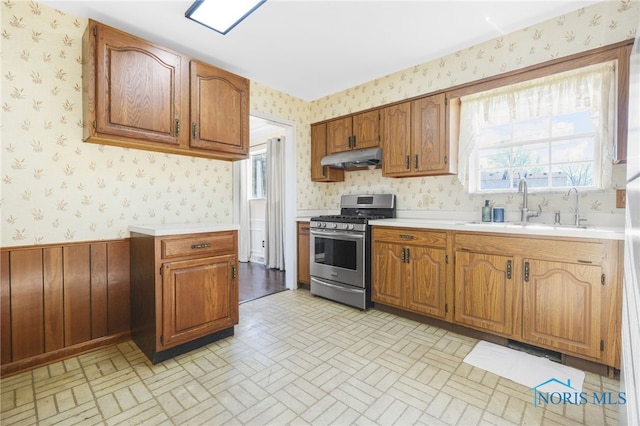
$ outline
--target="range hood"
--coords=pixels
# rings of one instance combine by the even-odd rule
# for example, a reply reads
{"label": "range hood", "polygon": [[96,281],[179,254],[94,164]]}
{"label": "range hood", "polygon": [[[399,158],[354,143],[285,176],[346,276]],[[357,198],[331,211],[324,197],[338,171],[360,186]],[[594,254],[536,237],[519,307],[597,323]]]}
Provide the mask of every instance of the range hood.
{"label": "range hood", "polygon": [[349,168],[360,168],[381,165],[382,157],[382,148],[369,148],[367,149],[361,149],[327,155],[321,159],[321,165],[344,169]]}

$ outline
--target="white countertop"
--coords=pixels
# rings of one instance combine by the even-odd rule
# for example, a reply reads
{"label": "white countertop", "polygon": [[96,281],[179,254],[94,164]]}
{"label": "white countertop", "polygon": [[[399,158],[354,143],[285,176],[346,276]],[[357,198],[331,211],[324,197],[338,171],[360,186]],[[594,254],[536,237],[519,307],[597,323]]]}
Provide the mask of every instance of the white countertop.
{"label": "white countertop", "polygon": [[202,223],[174,223],[152,224],[133,225],[129,226],[129,231],[132,232],[153,236],[164,236],[186,234],[218,232],[233,230],[239,230],[239,225],[208,222]]}
{"label": "white countertop", "polygon": [[457,220],[450,220],[415,218],[395,218],[391,219],[374,220],[369,222],[370,225],[379,226],[421,228],[428,229],[439,229],[461,231],[488,232],[537,236],[552,236],[617,240],[624,240],[624,227],[604,226],[589,226],[585,228],[580,228],[564,225],[556,226],[531,222],[524,224],[520,223],[468,222]]}

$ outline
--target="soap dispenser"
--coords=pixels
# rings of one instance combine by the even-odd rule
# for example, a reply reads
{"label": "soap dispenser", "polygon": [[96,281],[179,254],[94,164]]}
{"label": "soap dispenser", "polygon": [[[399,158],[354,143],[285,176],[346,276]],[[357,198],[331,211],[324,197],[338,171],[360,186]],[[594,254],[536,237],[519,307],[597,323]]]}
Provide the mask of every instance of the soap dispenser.
{"label": "soap dispenser", "polygon": [[490,202],[489,200],[485,200],[485,204],[482,208],[482,221],[485,222],[491,222],[491,208],[489,204]]}

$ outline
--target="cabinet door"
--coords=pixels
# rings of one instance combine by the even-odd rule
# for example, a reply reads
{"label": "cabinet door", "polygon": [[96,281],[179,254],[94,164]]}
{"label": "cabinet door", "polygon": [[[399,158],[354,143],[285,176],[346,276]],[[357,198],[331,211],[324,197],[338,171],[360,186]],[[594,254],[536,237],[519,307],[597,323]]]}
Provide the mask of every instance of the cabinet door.
{"label": "cabinet door", "polygon": [[298,282],[305,284],[310,285],[310,248],[309,223],[298,223],[298,236],[297,240],[298,246],[297,272]]}
{"label": "cabinet door", "polygon": [[411,161],[411,166],[414,172],[418,172],[422,174],[437,174],[447,171],[447,166],[449,161],[446,136],[445,93],[427,97],[412,102],[412,128],[413,150]]}
{"label": "cabinet door", "polygon": [[445,292],[446,274],[446,251],[443,249],[415,246],[407,246],[408,253],[407,260],[409,273],[406,282],[407,288],[406,303],[406,307],[414,311],[441,318],[445,318],[445,310],[446,296]]}
{"label": "cabinet door", "polygon": [[360,149],[376,147],[380,145],[380,129],[381,115],[378,110],[358,114],[352,117],[353,134],[352,137],[352,149]]}
{"label": "cabinet door", "polygon": [[237,260],[234,254],[215,257],[165,263],[162,267],[163,278],[162,301],[163,308],[162,319],[163,327],[160,343],[164,349],[231,327],[238,323],[238,289],[236,283]]}
{"label": "cabinet door", "polygon": [[327,139],[327,126],[325,122],[321,124],[316,124],[311,126],[311,180],[318,182],[329,182],[344,181],[344,170],[340,169],[331,168],[327,166],[322,166],[321,163],[322,158],[327,155],[326,143]]}
{"label": "cabinet door", "polygon": [[463,251],[456,251],[455,290],[455,310],[454,317],[456,322],[484,330],[507,336],[513,334],[514,298],[517,293],[514,289],[513,268],[513,257]]}
{"label": "cabinet door", "polygon": [[[182,69],[184,58],[180,55],[106,26],[97,25],[95,40],[95,57],[89,51],[89,62],[95,62],[94,74],[95,91],[95,98],[88,97],[89,120],[96,120],[86,124],[99,134],[135,139],[178,146],[180,142],[178,127],[182,112],[181,97]],[[89,87],[90,94],[94,89]]]}
{"label": "cabinet door", "polygon": [[382,138],[381,142],[383,149],[382,174],[386,176],[400,176],[410,171],[411,141],[411,103],[407,102],[385,108],[383,111]]}
{"label": "cabinet door", "polygon": [[343,152],[351,150],[351,144],[353,132],[352,127],[352,117],[345,117],[345,118],[334,120],[327,123],[327,143],[326,148],[328,154]]}
{"label": "cabinet door", "polygon": [[374,242],[372,253],[372,301],[378,302],[399,307],[403,307],[403,298],[402,289],[405,284],[405,270],[402,255],[402,246],[398,244],[387,243],[383,242]]}
{"label": "cabinet door", "polygon": [[191,61],[190,66],[191,137],[190,142],[190,147],[246,156],[248,152],[249,144],[249,84],[248,80],[215,67],[195,61]]}
{"label": "cabinet door", "polygon": [[600,282],[601,266],[582,264],[575,264],[534,260],[525,260],[524,266],[523,313],[523,336],[526,341],[533,343],[595,358],[600,356],[600,314],[602,286]]}

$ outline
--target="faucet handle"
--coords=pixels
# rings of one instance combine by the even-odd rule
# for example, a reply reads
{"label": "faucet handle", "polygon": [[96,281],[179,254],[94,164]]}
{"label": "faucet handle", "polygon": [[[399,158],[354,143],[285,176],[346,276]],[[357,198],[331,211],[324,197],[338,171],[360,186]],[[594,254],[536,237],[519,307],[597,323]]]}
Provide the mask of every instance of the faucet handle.
{"label": "faucet handle", "polygon": [[542,208],[540,204],[538,204],[538,211],[534,212],[529,212],[529,215],[532,217],[537,217],[541,216],[542,212]]}

